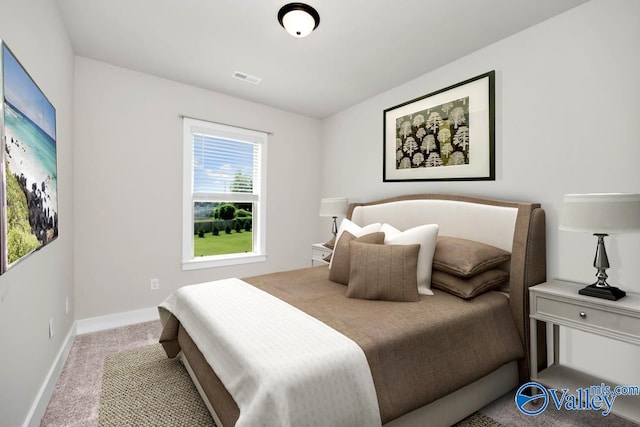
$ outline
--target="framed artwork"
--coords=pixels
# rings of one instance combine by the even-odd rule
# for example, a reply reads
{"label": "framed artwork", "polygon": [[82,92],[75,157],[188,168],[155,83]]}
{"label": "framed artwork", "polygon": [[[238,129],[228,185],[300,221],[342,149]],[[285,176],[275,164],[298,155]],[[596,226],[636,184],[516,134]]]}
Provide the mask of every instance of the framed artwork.
{"label": "framed artwork", "polygon": [[384,110],[384,130],[383,181],[476,180],[495,180],[494,126],[495,70],[490,72]]}
{"label": "framed artwork", "polygon": [[1,112],[0,116],[1,154],[0,176],[2,181],[0,189],[0,275],[29,255],[56,239],[58,235],[56,114],[54,107],[7,46],[0,39],[0,53],[1,57],[0,78]]}

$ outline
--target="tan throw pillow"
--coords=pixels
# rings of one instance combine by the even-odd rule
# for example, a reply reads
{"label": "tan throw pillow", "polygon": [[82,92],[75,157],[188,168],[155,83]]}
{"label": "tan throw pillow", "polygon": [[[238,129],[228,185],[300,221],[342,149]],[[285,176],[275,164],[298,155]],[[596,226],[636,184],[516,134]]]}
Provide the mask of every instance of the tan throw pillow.
{"label": "tan throw pillow", "polygon": [[420,248],[418,257],[417,278],[418,293],[422,295],[434,295],[430,289],[433,258],[439,229],[439,225],[435,224],[425,224],[401,231],[386,223],[381,226],[380,231],[385,233],[385,244],[397,244],[401,245],[410,244],[420,244]]}
{"label": "tan throw pillow", "polygon": [[[363,226],[362,227],[358,225],[346,218],[341,221],[336,238],[336,242],[338,242],[345,231],[347,231],[356,237],[360,237],[368,234],[381,231],[380,229],[381,225],[380,223],[374,223]],[[333,266],[333,258],[329,266],[330,270]]]}
{"label": "tan throw pillow", "polygon": [[509,252],[493,246],[479,242],[465,239],[443,236],[439,236],[437,240],[433,261],[433,269],[452,274],[459,277],[466,278],[472,277],[483,272],[491,269],[509,260],[511,256]]}
{"label": "tan throw pillow", "polygon": [[323,242],[323,246],[328,248],[330,249],[334,249],[335,244],[336,240],[335,236],[328,241],[324,243]]}
{"label": "tan throw pillow", "polygon": [[497,269],[491,269],[470,278],[462,278],[440,271],[434,271],[432,275],[432,287],[445,291],[464,299],[469,299],[488,291],[498,288],[509,280],[509,273],[505,271]]}
{"label": "tan throw pillow", "polygon": [[412,302],[421,300],[417,287],[417,270],[418,256],[420,248],[420,244],[402,245],[381,245],[362,243],[353,240],[350,244],[351,250],[350,276],[346,296],[352,298],[378,300]]}
{"label": "tan throw pillow", "polygon": [[356,237],[348,231],[344,231],[343,233],[336,243],[331,259],[332,260],[332,264],[329,275],[329,280],[346,285],[348,284],[350,272],[350,242],[354,241],[382,245],[384,242],[384,233],[380,232],[371,233],[360,237]]}

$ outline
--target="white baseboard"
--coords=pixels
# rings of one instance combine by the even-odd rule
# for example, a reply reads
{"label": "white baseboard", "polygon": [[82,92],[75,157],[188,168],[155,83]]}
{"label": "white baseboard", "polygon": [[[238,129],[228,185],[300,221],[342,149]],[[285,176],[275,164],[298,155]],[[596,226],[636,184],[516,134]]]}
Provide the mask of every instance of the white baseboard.
{"label": "white baseboard", "polygon": [[76,336],[76,323],[74,322],[69,331],[61,348],[58,353],[56,358],[49,371],[31,407],[23,426],[34,427],[40,426],[41,421],[44,415],[49,402],[71,349]]}
{"label": "white baseboard", "polygon": [[77,335],[80,335],[93,332],[120,327],[155,320],[159,320],[159,313],[157,307],[152,307],[143,309],[91,318],[77,320]]}
{"label": "white baseboard", "polygon": [[23,427],[39,427],[49,402],[71,349],[77,335],[150,321],[159,320],[159,313],[157,307],[150,308],[79,320],[75,321],[66,337],[64,342],[37,395],[24,422]]}

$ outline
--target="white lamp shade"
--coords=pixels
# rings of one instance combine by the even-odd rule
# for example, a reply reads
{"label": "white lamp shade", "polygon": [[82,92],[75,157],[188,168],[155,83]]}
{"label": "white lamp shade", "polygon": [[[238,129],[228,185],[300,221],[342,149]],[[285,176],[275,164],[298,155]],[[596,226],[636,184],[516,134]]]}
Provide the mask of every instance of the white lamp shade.
{"label": "white lamp shade", "polygon": [[316,22],[310,14],[303,10],[291,10],[284,15],[282,19],[282,24],[288,33],[295,37],[304,37],[310,34],[316,26]]}
{"label": "white lamp shade", "polygon": [[559,228],[563,230],[606,234],[615,233],[622,233],[640,231],[640,194],[616,193],[594,193],[590,194],[565,194]]}
{"label": "white lamp shade", "polygon": [[320,211],[319,216],[324,217],[334,217],[343,216],[346,214],[348,206],[348,198],[322,198],[320,204]]}

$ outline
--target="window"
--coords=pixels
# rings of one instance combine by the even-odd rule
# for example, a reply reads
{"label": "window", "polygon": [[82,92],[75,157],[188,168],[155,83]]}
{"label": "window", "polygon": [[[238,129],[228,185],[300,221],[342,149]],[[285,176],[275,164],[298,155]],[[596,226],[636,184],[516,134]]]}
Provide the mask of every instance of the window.
{"label": "window", "polygon": [[188,118],[184,118],[183,256],[183,270],[265,261],[265,238],[266,232],[265,221],[266,155],[267,133],[260,132]]}

